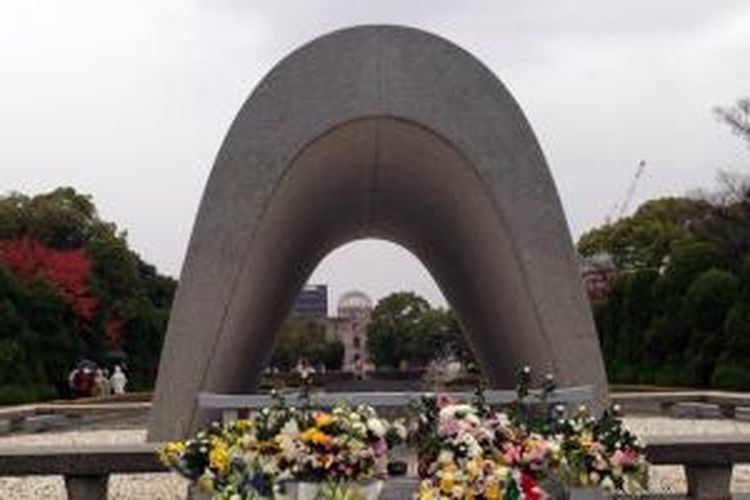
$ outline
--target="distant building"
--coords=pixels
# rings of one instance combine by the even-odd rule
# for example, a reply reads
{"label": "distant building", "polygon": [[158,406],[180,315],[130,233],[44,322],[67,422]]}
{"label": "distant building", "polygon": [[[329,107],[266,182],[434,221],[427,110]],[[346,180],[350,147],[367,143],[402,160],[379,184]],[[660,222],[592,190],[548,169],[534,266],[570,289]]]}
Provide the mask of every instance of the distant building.
{"label": "distant building", "polygon": [[366,339],[367,327],[370,321],[373,307],[371,299],[361,291],[351,291],[342,295],[337,304],[337,313],[335,317],[329,318],[329,333],[344,344],[344,360],[342,368],[345,371],[354,371],[359,359],[364,365],[369,365],[366,347]]}
{"label": "distant building", "polygon": [[292,319],[317,320],[325,320],[328,315],[328,290],[327,285],[306,285],[299,293],[292,308],[291,315]]}
{"label": "distant building", "polygon": [[592,256],[580,258],[580,264],[581,272],[585,287],[590,300],[593,302],[605,301],[618,274],[612,258],[609,254],[597,254]]}

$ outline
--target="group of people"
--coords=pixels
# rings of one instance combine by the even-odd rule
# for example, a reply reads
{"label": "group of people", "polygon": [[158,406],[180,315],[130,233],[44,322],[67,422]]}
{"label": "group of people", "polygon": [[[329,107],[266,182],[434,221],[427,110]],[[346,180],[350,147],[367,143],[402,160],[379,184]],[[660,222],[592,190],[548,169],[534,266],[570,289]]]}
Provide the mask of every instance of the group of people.
{"label": "group of people", "polygon": [[89,361],[81,361],[69,375],[68,382],[73,397],[93,397],[104,396],[112,394],[124,394],[127,383],[127,377],[120,366],[116,365],[112,374],[110,375],[107,369],[99,367],[94,363]]}

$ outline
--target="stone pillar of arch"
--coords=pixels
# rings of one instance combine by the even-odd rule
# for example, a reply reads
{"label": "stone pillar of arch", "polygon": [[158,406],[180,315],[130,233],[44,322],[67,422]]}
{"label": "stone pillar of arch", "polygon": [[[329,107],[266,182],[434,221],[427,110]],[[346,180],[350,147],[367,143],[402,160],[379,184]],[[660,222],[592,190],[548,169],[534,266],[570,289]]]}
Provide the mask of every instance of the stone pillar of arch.
{"label": "stone pillar of arch", "polygon": [[495,387],[513,387],[515,367],[526,363],[539,373],[554,372],[560,385],[593,384],[599,402],[606,397],[606,381],[601,355],[567,225],[555,187],[539,145],[519,106],[495,75],[470,54],[440,37],[415,29],[392,26],[364,26],[338,31],[314,40],[285,58],[264,78],[240,110],[220,150],[200,204],[173,307],[162,355],[149,426],[150,440],[182,438],[203,422],[195,403],[198,392],[243,393],[251,391],[272,351],[275,336],[297,293],[320,260],[339,245],[361,238],[376,237],[396,242],[414,253],[431,273],[458,317],[485,373]]}

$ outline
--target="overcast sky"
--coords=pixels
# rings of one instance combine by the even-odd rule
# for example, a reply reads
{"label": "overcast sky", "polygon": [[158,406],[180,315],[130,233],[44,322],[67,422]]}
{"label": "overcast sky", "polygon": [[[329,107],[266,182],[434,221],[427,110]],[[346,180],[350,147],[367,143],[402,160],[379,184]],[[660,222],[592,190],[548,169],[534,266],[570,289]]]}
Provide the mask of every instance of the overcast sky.
{"label": "overcast sky", "polygon": [[[717,169],[749,171],[750,151],[711,115],[711,108],[750,94],[750,1],[698,0],[449,1],[378,1],[118,0],[0,0],[0,192],[17,191],[32,194],[67,184],[92,195],[103,216],[128,231],[130,244],[163,272],[178,276],[197,206],[213,160],[232,119],[252,89],[279,59],[316,36],[350,25],[381,23],[405,24],[433,31],[468,49],[492,69],[516,97],[538,135],[559,190],[573,235],[601,223],[615,202],[622,198],[641,158],[648,164],[631,207],[646,199],[711,186]],[[332,285],[332,300],[348,288],[357,287],[377,298],[395,289],[414,289],[438,303],[442,300],[428,273],[407,252],[390,244],[369,241],[346,245],[326,258],[312,278]]]}

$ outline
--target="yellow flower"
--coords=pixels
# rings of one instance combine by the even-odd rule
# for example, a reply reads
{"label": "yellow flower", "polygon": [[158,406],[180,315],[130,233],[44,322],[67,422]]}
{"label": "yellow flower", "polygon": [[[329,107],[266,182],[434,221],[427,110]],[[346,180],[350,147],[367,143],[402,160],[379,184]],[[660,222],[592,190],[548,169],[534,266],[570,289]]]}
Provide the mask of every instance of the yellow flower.
{"label": "yellow flower", "polygon": [[162,447],[157,450],[157,454],[160,461],[167,466],[172,466],[178,462],[186,447],[185,443],[181,441],[171,442]]}
{"label": "yellow flower", "polygon": [[435,500],[435,496],[431,486],[428,481],[423,481],[420,485],[418,493],[418,500]]}
{"label": "yellow flower", "polygon": [[498,482],[492,481],[486,486],[484,493],[484,497],[488,500],[502,500],[502,494]]}
{"label": "yellow flower", "polygon": [[239,420],[233,421],[232,426],[233,430],[239,432],[246,432],[253,428],[253,421],[248,419],[241,419]]}
{"label": "yellow flower", "polygon": [[454,477],[453,473],[448,471],[444,471],[441,477],[440,482],[440,490],[444,493],[449,495],[452,491],[454,486]]}
{"label": "yellow flower", "polygon": [[591,447],[593,443],[593,436],[591,432],[587,431],[581,433],[581,435],[579,439],[580,445],[585,449],[587,449]]}
{"label": "yellow flower", "polygon": [[472,480],[479,474],[480,470],[479,463],[478,465],[477,460],[470,460],[466,465],[466,469],[469,479]]}
{"label": "yellow flower", "polygon": [[225,474],[228,469],[229,463],[229,458],[227,446],[223,441],[217,439],[212,441],[212,445],[209,454],[209,465],[212,469],[216,470],[221,474]]}
{"label": "yellow flower", "polygon": [[495,476],[498,481],[507,481],[510,471],[510,470],[507,466],[493,463],[492,466],[494,469]]}
{"label": "yellow flower", "polygon": [[589,475],[585,472],[581,472],[579,475],[579,481],[581,486],[585,486],[589,485]]}
{"label": "yellow flower", "polygon": [[315,416],[315,427],[321,428],[329,425],[334,422],[334,418],[330,414],[326,413],[320,413]]}
{"label": "yellow flower", "polygon": [[209,472],[200,476],[198,480],[198,486],[201,491],[209,494],[214,492],[214,484],[213,479]]}

